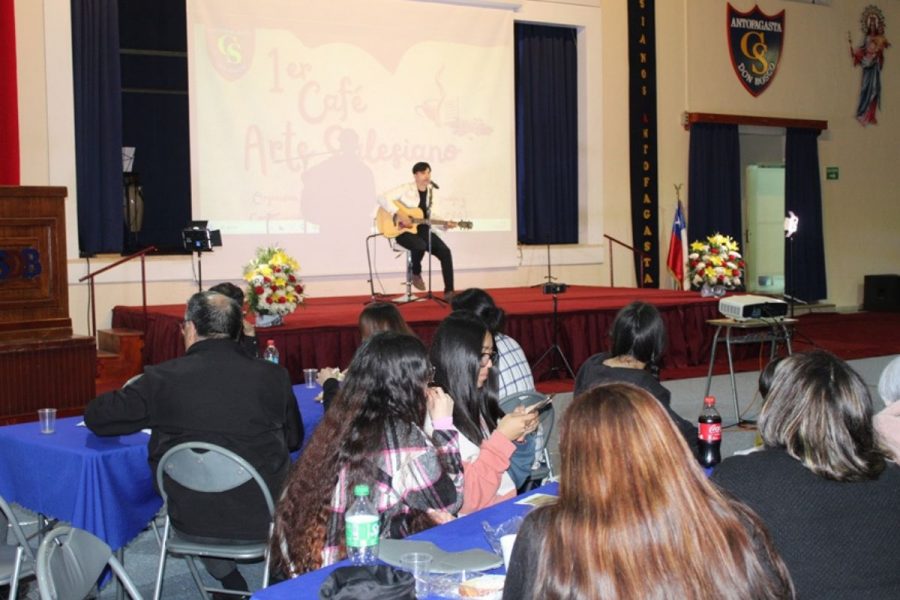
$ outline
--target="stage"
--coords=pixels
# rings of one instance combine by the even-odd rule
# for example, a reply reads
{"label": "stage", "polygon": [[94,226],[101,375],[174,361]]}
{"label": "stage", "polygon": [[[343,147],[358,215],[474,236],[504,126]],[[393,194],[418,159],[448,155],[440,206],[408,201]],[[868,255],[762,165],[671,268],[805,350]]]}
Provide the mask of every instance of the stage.
{"label": "stage", "polygon": [[[707,364],[714,328],[707,326],[705,321],[719,316],[716,299],[701,298],[699,293],[648,289],[570,286],[565,293],[558,295],[558,317],[559,345],[575,371],[592,354],[608,349],[608,332],[617,311],[633,300],[641,300],[657,306],[665,323],[668,334],[668,348],[664,360],[664,368],[694,367]],[[294,383],[301,381],[303,369],[331,366],[347,367],[360,341],[356,320],[368,296],[307,298],[304,305],[277,327],[256,330],[262,347],[267,339],[273,339],[280,352],[281,362],[290,372]],[[552,296],[543,294],[541,288],[494,288],[488,291],[507,313],[506,332],[520,343],[533,366],[536,380],[554,376],[550,371],[555,352],[535,366],[535,362],[554,342]],[[148,306],[144,364],[155,364],[182,355],[184,351],[180,328],[185,308],[184,304]],[[447,306],[428,300],[398,306],[403,316],[425,343],[429,344],[439,323],[451,311]],[[143,330],[143,312],[141,307],[117,306],[113,312],[113,326]]]}

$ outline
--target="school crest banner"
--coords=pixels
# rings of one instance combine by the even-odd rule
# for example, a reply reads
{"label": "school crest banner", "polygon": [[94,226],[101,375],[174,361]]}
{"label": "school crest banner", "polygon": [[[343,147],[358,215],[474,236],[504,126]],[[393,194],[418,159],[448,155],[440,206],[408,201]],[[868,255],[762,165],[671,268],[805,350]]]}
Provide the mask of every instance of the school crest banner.
{"label": "school crest banner", "polygon": [[767,89],[776,75],[783,43],[785,19],[785,11],[772,15],[767,15],[757,6],[747,12],[738,11],[729,3],[727,7],[727,29],[730,55],[733,67],[738,78],[747,91],[754,96],[758,96]]}

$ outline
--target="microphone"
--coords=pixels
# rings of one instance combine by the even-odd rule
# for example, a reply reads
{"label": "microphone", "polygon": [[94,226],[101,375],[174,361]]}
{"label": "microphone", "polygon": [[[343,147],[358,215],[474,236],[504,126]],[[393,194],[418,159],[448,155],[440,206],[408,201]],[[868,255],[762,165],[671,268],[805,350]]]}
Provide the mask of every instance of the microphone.
{"label": "microphone", "polygon": [[434,189],[440,189],[440,186],[433,180],[432,181],[431,179],[430,184]]}

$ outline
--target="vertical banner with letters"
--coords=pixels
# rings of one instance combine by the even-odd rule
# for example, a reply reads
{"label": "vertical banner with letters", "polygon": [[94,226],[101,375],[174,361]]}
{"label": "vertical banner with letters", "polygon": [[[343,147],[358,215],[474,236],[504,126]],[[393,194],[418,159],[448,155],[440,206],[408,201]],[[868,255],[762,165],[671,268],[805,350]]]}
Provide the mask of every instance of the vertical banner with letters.
{"label": "vertical banner with letters", "polygon": [[628,0],[629,105],[630,181],[632,216],[632,237],[635,248],[644,254],[635,253],[636,279],[639,287],[659,288],[658,173],[657,149],[656,62],[654,0]]}

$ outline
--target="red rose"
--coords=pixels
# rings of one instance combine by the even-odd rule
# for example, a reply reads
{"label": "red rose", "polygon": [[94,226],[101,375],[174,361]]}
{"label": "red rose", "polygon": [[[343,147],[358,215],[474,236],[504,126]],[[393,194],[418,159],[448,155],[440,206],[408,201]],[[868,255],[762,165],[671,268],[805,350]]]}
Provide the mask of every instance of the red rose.
{"label": "red rose", "polygon": [[258,286],[254,288],[254,290],[255,294],[260,295],[261,295],[264,293],[264,289],[262,286]]}
{"label": "red rose", "polygon": [[298,294],[302,294],[304,290],[304,288],[302,284],[299,284],[295,286],[295,290]]}
{"label": "red rose", "polygon": [[272,279],[268,277],[264,277],[263,281],[265,282],[263,283],[271,283]]}
{"label": "red rose", "polygon": [[295,276],[291,275],[289,275],[288,278],[288,280],[292,283],[296,282],[296,280]]}
{"label": "red rose", "polygon": [[278,302],[279,304],[283,304],[286,303],[286,297],[283,296],[278,298]]}
{"label": "red rose", "polygon": [[743,261],[739,261],[738,263],[739,267],[744,268],[745,266],[745,262]]}
{"label": "red rose", "polygon": [[277,292],[278,290],[278,286],[271,285],[273,286],[269,286],[269,289],[273,291],[273,292]]}
{"label": "red rose", "polygon": [[724,280],[724,275],[719,275],[717,278],[719,282],[723,282]]}
{"label": "red rose", "polygon": [[710,250],[711,253],[715,255],[719,254],[719,250],[716,248],[714,248]]}
{"label": "red rose", "polygon": [[736,269],[735,268],[732,272],[732,276],[737,277],[740,275],[740,271]]}
{"label": "red rose", "polygon": [[692,260],[691,263],[691,267],[697,267],[695,266],[700,263],[699,262],[698,260]]}
{"label": "red rose", "polygon": [[273,303],[273,300],[271,296],[266,298],[266,303],[269,304]]}

